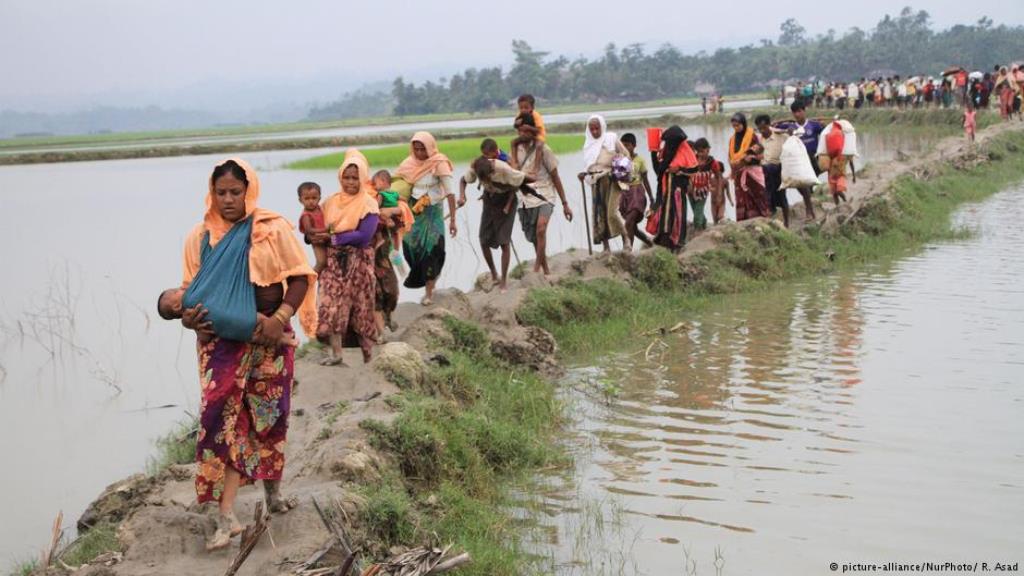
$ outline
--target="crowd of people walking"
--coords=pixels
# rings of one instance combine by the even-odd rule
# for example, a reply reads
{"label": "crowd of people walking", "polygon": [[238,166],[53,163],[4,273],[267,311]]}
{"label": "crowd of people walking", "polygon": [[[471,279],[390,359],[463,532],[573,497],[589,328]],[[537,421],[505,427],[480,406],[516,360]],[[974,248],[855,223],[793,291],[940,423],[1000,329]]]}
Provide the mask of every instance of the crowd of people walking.
{"label": "crowd of people walking", "polygon": [[799,98],[809,107],[839,110],[884,107],[903,109],[964,107],[983,110],[996,108],[1005,120],[1015,115],[1021,120],[1021,105],[1024,94],[1024,65],[994,65],[991,71],[969,71],[958,67],[949,69],[937,76],[921,75],[906,77],[895,75],[866,78],[848,82],[827,81],[822,79],[799,81],[793,85],[783,86],[775,96],[776,102],[786,106]]}
{"label": "crowd of people walking", "polygon": [[[401,287],[425,290],[421,305],[432,306],[437,282],[446,263],[446,238],[457,236],[456,211],[468,203],[467,187],[476,184],[482,193],[478,241],[496,290],[506,291],[515,221],[534,248],[533,272],[550,275],[547,234],[552,218],[574,219],[559,170],[559,159],[547,143],[547,132],[532,95],[521,96],[513,125],[517,134],[506,153],[495,139],[484,139],[468,170],[456,180],[455,167],[429,132],[417,132],[410,140],[408,154],[394,172],[372,171],[364,153],[348,149],[337,171],[338,190],[324,200],[318,184],[306,181],[298,186],[300,237],[284,217],[259,207],[260,177],[245,161],[233,158],[216,164],[209,177],[204,218],[186,237],[182,285],[159,294],[158,311],[164,319],[178,319],[197,334],[201,397],[196,486],[198,501],[217,501],[220,512],[208,549],[224,548],[241,529],[233,509],[238,486],[262,479],[270,512],[284,513],[294,505],[280,490],[297,340],[290,321],[296,316],[304,334],[325,344],[324,366],[344,365],[345,348],[358,348],[365,363],[396,323],[393,317]],[[583,171],[575,175],[589,189],[588,242],[609,252],[618,238],[627,252],[637,243],[680,251],[689,231],[707,229],[706,204],[714,225],[725,219],[727,203],[735,206],[736,221],[770,217],[781,211],[786,227],[792,219],[785,189],[795,187],[803,198],[806,219],[815,219],[812,191],[817,175],[828,172],[828,185],[837,204],[845,199],[845,171],[853,155],[842,149],[822,153],[825,134],[845,127],[808,118],[807,108],[952,106],[951,93],[970,108],[989,106],[995,93],[1004,118],[1019,112],[1024,70],[998,68],[972,85],[966,72],[941,80],[902,81],[897,77],[848,83],[807,83],[781,94],[789,109],[785,119],[733,114],[726,158],[716,160],[705,137],[692,142],[680,125],[646,129],[647,157],[637,151],[641,143],[634,133],[615,134],[600,115],[591,116],[583,127]],[[810,176],[793,180],[785,165],[794,159],[805,164]],[[300,239],[313,248],[315,262],[311,266]]]}

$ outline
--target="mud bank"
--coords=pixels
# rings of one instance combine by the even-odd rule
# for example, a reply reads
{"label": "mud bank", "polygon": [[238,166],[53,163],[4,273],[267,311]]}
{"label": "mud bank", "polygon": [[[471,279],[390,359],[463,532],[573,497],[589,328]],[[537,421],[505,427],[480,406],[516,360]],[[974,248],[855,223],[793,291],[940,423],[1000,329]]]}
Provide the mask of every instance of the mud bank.
{"label": "mud bank", "polygon": [[[785,268],[783,253],[821,246],[822,237],[863,243],[880,234],[883,223],[918,217],[900,197],[901,185],[927,183],[985,171],[987,167],[1019,163],[1024,151],[1024,131],[1020,124],[998,124],[979,133],[977,146],[969,146],[959,137],[945,139],[924,157],[873,167],[850,187],[850,202],[838,208],[823,204],[817,221],[804,223],[801,208],[794,209],[793,229],[783,230],[779,222],[762,219],[719,225],[693,238],[678,257],[659,250],[588,257],[584,250],[554,256],[551,278],[525,273],[502,295],[483,278],[473,292],[439,291],[431,308],[403,303],[396,316],[401,328],[377,349],[372,363],[344,368],[319,366],[317,349],[297,362],[284,491],[299,500],[299,507],[271,520],[270,538],[263,537],[239,573],[256,575],[288,573],[323,547],[330,537],[311,501],[335,504],[366,561],[383,558],[398,544],[418,546],[435,534],[472,554],[475,561],[460,574],[521,574],[529,561],[516,545],[516,529],[499,507],[503,483],[512,477],[558,463],[560,456],[555,448],[559,406],[550,393],[559,370],[558,326],[595,320],[585,298],[604,303],[600,313],[607,315],[611,302],[578,290],[580,286],[616,286],[641,291],[670,291],[692,286],[710,287],[707,293],[746,289],[739,276],[762,283],[822,271],[835,254]],[[238,549],[237,541],[226,551],[208,554],[202,544],[214,528],[212,510],[195,505],[193,465],[174,465],[154,476],[135,476],[111,485],[87,510],[79,527],[106,523],[115,526],[120,555],[116,563],[82,566],[76,574],[134,576],[172,574],[223,575]],[[263,491],[255,486],[241,489],[237,506],[240,519],[250,519]],[[731,276],[719,277],[711,267],[729,267]],[[322,560],[324,566],[341,564],[338,556]],[[472,422],[457,421],[461,413],[474,414]],[[841,257],[856,260],[857,252],[844,252]],[[752,258],[754,252],[771,258]]]}

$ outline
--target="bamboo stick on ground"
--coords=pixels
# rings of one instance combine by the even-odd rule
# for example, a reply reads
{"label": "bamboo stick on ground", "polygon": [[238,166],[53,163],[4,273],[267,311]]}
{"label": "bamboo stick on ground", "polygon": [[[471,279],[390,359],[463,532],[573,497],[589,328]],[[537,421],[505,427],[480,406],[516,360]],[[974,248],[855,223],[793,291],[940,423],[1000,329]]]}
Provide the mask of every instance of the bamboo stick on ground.
{"label": "bamboo stick on ground", "polygon": [[470,554],[465,552],[464,553],[442,562],[433,567],[427,574],[429,576],[445,573],[457,568],[464,564],[471,562]]}
{"label": "bamboo stick on ground", "polygon": [[264,506],[263,502],[257,502],[254,514],[254,524],[246,526],[242,533],[240,548],[232,563],[225,573],[225,576],[234,576],[255,547],[263,533],[267,530],[270,515],[264,511]]}

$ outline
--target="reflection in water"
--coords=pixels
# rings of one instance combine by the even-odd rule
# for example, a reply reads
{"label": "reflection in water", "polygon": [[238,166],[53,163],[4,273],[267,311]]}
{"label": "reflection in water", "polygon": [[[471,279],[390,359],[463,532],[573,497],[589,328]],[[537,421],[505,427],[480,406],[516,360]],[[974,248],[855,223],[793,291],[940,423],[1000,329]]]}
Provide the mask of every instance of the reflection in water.
{"label": "reflection in water", "polygon": [[858,273],[808,280],[767,293],[724,299],[698,313],[664,319],[667,326],[682,320],[684,329],[611,356],[573,370],[566,381],[566,395],[574,409],[576,466],[571,478],[543,478],[550,494],[574,494],[570,500],[547,498],[550,513],[561,515],[550,554],[559,574],[591,574],[610,565],[607,557],[581,558],[570,544],[576,531],[589,529],[575,502],[613,503],[628,522],[594,549],[632,554],[617,574],[751,573],[769,565],[766,573],[824,573],[830,561],[915,561],[956,550],[979,558],[1017,556],[1024,529],[1024,439],[1024,383],[1020,379],[1024,346],[1024,263],[1017,257],[1024,234],[1017,223],[1024,217],[1024,202],[1016,189],[961,213],[962,222],[980,227],[980,237],[965,243],[932,247],[920,255]]}
{"label": "reflection in water", "polygon": [[[43,545],[58,508],[73,519],[107,483],[142,469],[155,437],[197,405],[198,391],[193,340],[175,324],[161,321],[153,314],[156,294],[180,280],[181,247],[185,233],[201,219],[209,172],[221,155],[0,167],[3,209],[0,213],[0,240],[5,268],[12,271],[0,288],[0,422],[17,433],[0,434],[0,451],[7,461],[34,473],[8,475],[0,495],[0,562]],[[739,342],[755,347],[772,344],[754,333],[716,330],[712,324],[694,323],[692,348],[676,347],[663,357],[692,354],[707,364],[707,375],[693,382],[680,377],[678,365],[661,375],[655,365],[633,368],[638,374],[651,373],[649,386],[656,386],[655,377],[679,383],[673,393],[694,420],[681,428],[713,429],[712,415],[698,412],[724,402],[729,396],[727,379],[736,366],[724,352],[736,355]],[[252,153],[245,156],[261,171],[262,206],[293,218],[301,211],[294,189],[301,180],[318,181],[327,194],[337,189],[335,171],[293,171],[280,169],[290,161],[336,150],[308,150]],[[448,244],[448,259],[438,286],[469,289],[484,266],[477,245],[480,206],[475,200],[458,214],[459,236]],[[864,135],[862,148],[869,162],[890,159],[898,147],[911,154],[931,142],[927,138],[891,132]],[[556,217],[549,229],[549,249],[552,253],[585,246],[585,222],[579,217],[572,224]],[[582,196],[573,175],[583,169],[581,153],[560,156],[560,165],[572,210],[582,215]],[[724,158],[728,135],[726,127],[687,126],[691,138],[708,137],[719,156]],[[531,258],[532,251],[517,225],[513,238],[521,257]],[[769,430],[748,424],[735,434],[771,435]],[[421,291],[404,290],[402,300],[417,301]],[[681,430],[673,433],[668,442],[685,441],[689,435]],[[60,223],[52,234],[40,228],[39,222]],[[721,353],[707,358],[699,347],[721,348]],[[752,385],[746,394],[768,394]],[[776,370],[785,370],[783,359],[775,358]],[[685,444],[676,444],[678,450],[695,450]],[[636,450],[622,439],[623,450]],[[769,369],[758,361],[753,370]]]}

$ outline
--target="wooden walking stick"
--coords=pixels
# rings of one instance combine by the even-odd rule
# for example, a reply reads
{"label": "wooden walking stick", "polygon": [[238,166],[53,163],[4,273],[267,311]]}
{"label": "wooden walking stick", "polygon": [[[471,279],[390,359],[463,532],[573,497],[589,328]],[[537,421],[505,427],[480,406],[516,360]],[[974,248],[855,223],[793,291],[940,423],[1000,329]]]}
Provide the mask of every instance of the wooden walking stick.
{"label": "wooden walking stick", "polygon": [[580,180],[585,220],[587,237],[587,242],[588,252],[591,257],[593,254],[593,248],[588,209],[585,186],[583,180]]}

